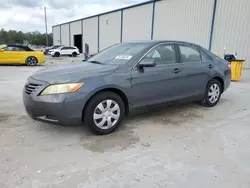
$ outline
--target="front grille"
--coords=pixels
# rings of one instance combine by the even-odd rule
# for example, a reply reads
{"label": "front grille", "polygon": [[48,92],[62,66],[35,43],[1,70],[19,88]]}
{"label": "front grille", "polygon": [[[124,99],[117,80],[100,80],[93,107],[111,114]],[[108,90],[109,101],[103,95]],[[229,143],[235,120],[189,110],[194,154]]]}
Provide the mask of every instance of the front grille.
{"label": "front grille", "polygon": [[28,83],[30,84],[25,85],[25,93],[29,95],[35,92],[39,87],[40,86],[42,85],[40,84]]}

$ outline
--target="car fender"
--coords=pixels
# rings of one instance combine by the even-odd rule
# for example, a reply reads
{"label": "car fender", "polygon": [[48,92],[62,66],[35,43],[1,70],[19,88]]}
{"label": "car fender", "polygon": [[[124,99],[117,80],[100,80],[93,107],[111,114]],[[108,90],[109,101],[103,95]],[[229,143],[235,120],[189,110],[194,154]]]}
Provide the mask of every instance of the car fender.
{"label": "car fender", "polygon": [[[26,59],[31,56],[32,56],[36,57],[34,53],[30,52],[26,52],[22,53],[23,54],[19,57],[21,57],[20,61],[25,64],[26,63]],[[20,53],[21,53],[21,52],[20,51]]]}
{"label": "car fender", "polygon": [[224,79],[225,75],[225,69],[226,71],[225,67],[221,67],[220,62],[213,62],[215,63],[214,68],[214,69],[211,75],[211,79],[215,78],[213,77],[218,77],[222,79]]}
{"label": "car fender", "polygon": [[97,93],[102,91],[104,90],[115,89],[120,91],[126,95],[126,91],[122,88],[116,85],[104,85],[106,86],[101,86],[92,90],[88,92],[87,96],[87,100]]}
{"label": "car fender", "polygon": [[118,87],[114,85],[109,85],[101,87],[100,87],[93,90],[85,95],[84,100],[82,105],[82,109],[86,109],[85,108],[87,104],[91,99],[94,96],[98,93],[102,91],[115,89],[120,91],[121,92],[125,95],[128,102],[128,111],[130,111],[131,107],[129,99],[126,94],[122,89],[123,88]]}
{"label": "car fender", "polygon": [[[90,99],[92,97],[96,94],[102,91],[116,89],[114,90],[118,90],[123,93],[126,97],[128,101],[129,108],[130,106],[129,104],[131,104],[128,96],[127,88],[122,87],[118,85],[111,84],[107,84],[101,85],[103,84],[98,84],[99,86],[94,87],[94,90],[93,87],[88,87],[86,86],[85,89],[83,85],[83,89],[81,89],[78,91],[76,92],[84,94],[85,96],[84,102],[86,102],[82,105],[86,106],[85,105]],[[89,85],[91,86],[91,84],[87,84],[85,85]]]}

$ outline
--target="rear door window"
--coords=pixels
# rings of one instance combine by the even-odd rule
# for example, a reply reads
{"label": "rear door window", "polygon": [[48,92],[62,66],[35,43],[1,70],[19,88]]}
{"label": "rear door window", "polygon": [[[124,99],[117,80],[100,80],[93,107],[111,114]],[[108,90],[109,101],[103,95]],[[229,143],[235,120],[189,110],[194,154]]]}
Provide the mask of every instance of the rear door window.
{"label": "rear door window", "polygon": [[191,46],[187,45],[179,45],[180,53],[180,58],[181,62],[200,62],[202,61],[200,52],[199,51],[199,50]]}
{"label": "rear door window", "polygon": [[212,58],[204,52],[202,50],[201,53],[202,61],[212,61]]}

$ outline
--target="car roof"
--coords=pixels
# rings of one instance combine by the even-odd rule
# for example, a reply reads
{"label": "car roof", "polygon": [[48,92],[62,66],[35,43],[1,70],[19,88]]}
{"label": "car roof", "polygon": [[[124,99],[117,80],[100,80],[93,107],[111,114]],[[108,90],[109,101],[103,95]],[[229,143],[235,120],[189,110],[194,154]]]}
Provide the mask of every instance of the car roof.
{"label": "car roof", "polygon": [[8,46],[17,47],[27,47],[29,46],[22,45],[10,44],[6,45]]}
{"label": "car roof", "polygon": [[25,49],[27,51],[34,51],[32,49],[27,46],[23,45],[9,44],[6,46],[11,47],[19,47]]}
{"label": "car roof", "polygon": [[137,40],[133,41],[123,42],[124,43],[130,43],[145,44],[150,44],[148,45],[153,44],[151,45],[156,44],[164,43],[168,42],[171,43],[175,43],[188,44],[200,46],[197,44],[193,43],[184,41],[172,40]]}
{"label": "car roof", "polygon": [[62,47],[66,47],[67,48],[68,47],[73,48],[77,48],[74,46],[60,46]]}

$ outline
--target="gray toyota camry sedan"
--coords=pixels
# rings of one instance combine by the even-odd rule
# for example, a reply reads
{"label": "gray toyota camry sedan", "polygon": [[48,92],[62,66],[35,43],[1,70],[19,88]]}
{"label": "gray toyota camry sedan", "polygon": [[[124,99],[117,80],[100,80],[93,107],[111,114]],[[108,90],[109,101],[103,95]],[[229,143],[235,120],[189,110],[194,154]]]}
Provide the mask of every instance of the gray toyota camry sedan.
{"label": "gray toyota camry sedan", "polygon": [[170,102],[183,100],[198,101],[203,105],[209,107],[213,107],[219,102],[221,94],[229,87],[231,78],[231,71],[227,61],[219,58],[199,45],[184,42],[174,41],[141,41],[116,44],[102,51],[83,63],[46,68],[35,73],[28,78],[23,91],[23,102],[28,115],[33,119],[50,123],[55,123],[69,125],[84,123],[96,134],[107,134],[112,132],[119,126],[126,115],[133,110]]}

